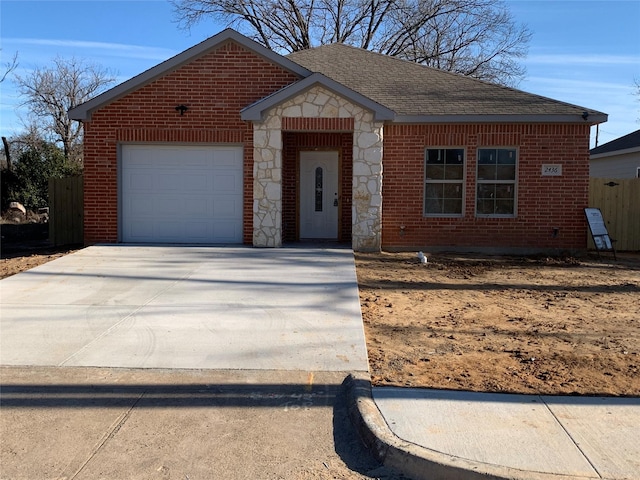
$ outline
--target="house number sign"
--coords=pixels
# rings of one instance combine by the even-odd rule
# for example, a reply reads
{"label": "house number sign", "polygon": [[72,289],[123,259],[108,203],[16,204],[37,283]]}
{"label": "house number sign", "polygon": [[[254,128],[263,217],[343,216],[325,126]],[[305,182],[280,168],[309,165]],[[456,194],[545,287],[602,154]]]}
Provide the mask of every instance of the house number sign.
{"label": "house number sign", "polygon": [[560,164],[543,164],[542,167],[542,176],[562,176],[562,165]]}

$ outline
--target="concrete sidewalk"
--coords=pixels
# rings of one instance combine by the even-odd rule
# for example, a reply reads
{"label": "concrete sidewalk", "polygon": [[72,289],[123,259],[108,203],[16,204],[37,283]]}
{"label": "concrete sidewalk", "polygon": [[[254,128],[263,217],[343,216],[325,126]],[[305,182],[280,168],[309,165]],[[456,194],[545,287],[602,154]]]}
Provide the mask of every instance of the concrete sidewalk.
{"label": "concrete sidewalk", "polygon": [[352,376],[348,381],[351,400],[351,416],[366,443],[382,463],[399,470],[417,480],[490,479],[549,480],[574,479],[640,479],[640,398],[630,398],[509,395],[406,388],[371,388],[367,377]]}
{"label": "concrete sidewalk", "polygon": [[79,367],[0,367],[2,386],[0,393],[0,477],[4,480],[95,480],[197,480],[220,479],[274,480],[369,479],[401,480],[407,478],[375,460],[360,441],[349,420],[343,382],[346,372],[308,372],[249,370],[171,370]]}

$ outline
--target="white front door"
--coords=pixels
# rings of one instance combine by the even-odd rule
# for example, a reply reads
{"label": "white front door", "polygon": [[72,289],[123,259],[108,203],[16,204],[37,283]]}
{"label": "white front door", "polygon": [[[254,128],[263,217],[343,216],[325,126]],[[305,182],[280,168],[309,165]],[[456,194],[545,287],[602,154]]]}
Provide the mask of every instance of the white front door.
{"label": "white front door", "polygon": [[337,239],[338,233],[339,192],[338,187],[338,151],[300,151],[300,239]]}

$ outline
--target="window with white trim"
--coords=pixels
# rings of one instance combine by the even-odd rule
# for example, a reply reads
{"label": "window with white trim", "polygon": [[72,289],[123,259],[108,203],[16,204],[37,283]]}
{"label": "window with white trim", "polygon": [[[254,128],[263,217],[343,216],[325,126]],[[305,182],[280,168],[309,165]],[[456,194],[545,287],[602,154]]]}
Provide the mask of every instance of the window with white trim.
{"label": "window with white trim", "polygon": [[425,183],[424,212],[425,216],[461,216],[463,211],[465,153],[463,148],[427,148],[425,155]]}
{"label": "window with white trim", "polygon": [[476,216],[514,217],[516,213],[516,188],[517,152],[516,148],[478,148],[477,169]]}

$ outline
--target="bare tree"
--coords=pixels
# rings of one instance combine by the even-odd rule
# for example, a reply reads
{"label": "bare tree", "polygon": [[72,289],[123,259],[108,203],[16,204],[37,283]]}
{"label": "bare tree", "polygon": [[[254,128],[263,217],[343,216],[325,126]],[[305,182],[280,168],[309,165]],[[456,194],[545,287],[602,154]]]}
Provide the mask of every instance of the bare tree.
{"label": "bare tree", "polygon": [[531,34],[527,28],[516,23],[502,0],[220,0],[171,0],[179,24],[186,28],[208,18],[224,22],[273,50],[285,53],[306,49],[323,44],[339,42],[379,52],[493,82],[514,85],[524,76],[525,71],[518,61],[526,55]]}
{"label": "bare tree", "polygon": [[13,159],[19,157],[27,150],[32,149],[36,150],[42,144],[47,142],[46,136],[36,121],[33,118],[32,121],[24,126],[24,130],[18,135],[9,138],[2,136],[2,140],[4,153],[4,157],[6,164],[6,169],[9,171],[13,170]]}
{"label": "bare tree", "polygon": [[[637,97],[636,99],[639,103],[640,101],[640,79],[636,78],[634,78],[634,92],[633,94]],[[640,122],[640,117],[636,120],[639,122]]]}
{"label": "bare tree", "polygon": [[7,77],[10,74],[18,67],[18,52],[15,52],[12,58],[8,61],[3,63],[2,67],[2,71],[0,73],[0,83],[2,83]]}
{"label": "bare tree", "polygon": [[[18,52],[15,52],[12,58],[8,61],[3,63],[2,68],[0,72],[0,83],[4,82],[4,81],[18,66]],[[11,171],[12,167],[12,161],[9,142],[5,136],[2,136],[4,159],[8,171]]]}
{"label": "bare tree", "polygon": [[65,159],[81,162],[81,149],[83,128],[80,122],[69,119],[67,114],[68,110],[82,103],[103,90],[115,80],[114,76],[107,70],[100,67],[75,58],[67,59],[56,57],[52,62],[52,66],[36,68],[25,76],[16,76],[16,82],[22,96],[26,99],[22,105],[28,107],[31,120],[36,119],[41,129],[52,141],[61,143]]}

